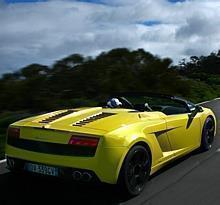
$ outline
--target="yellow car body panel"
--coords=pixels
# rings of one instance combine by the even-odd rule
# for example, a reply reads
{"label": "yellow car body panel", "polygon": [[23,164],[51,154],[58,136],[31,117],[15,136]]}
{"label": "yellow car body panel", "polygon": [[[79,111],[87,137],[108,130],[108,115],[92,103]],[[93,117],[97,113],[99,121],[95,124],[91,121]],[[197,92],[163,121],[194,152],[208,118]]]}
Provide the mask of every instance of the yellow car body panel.
{"label": "yellow car body panel", "polygon": [[[150,148],[152,159],[151,175],[172,160],[186,154],[199,147],[201,142],[201,135],[204,123],[207,117],[211,116],[215,119],[213,112],[207,108],[203,108],[204,111],[199,113],[190,121],[190,114],[166,115],[161,112],[140,112],[130,109],[114,109],[97,107],[93,108],[80,108],[72,110],[61,110],[34,117],[29,118],[13,123],[10,127],[20,128],[20,139],[35,141],[40,142],[53,143],[67,145],[72,136],[83,136],[100,138],[95,155],[91,157],[81,156],[72,156],[49,153],[44,153],[28,150],[7,144],[6,147],[6,156],[33,162],[56,166],[84,169],[93,171],[101,181],[112,184],[116,184],[124,160],[131,147],[138,143],[143,143]],[[101,115],[103,113],[108,113],[108,116],[92,121],[93,117]],[[64,112],[69,112],[67,115],[61,116]],[[91,120],[88,124],[88,120]]]}

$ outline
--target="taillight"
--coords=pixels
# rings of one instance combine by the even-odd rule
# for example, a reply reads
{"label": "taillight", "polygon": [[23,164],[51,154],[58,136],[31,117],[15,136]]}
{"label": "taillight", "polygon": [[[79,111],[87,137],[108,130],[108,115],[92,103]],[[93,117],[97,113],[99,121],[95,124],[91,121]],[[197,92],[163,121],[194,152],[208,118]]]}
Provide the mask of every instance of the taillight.
{"label": "taillight", "polygon": [[76,136],[72,136],[69,141],[69,144],[74,145],[80,146],[93,147],[97,147],[99,140],[99,138],[92,137]]}
{"label": "taillight", "polygon": [[18,128],[9,127],[7,133],[8,138],[18,139],[20,136],[20,129]]}

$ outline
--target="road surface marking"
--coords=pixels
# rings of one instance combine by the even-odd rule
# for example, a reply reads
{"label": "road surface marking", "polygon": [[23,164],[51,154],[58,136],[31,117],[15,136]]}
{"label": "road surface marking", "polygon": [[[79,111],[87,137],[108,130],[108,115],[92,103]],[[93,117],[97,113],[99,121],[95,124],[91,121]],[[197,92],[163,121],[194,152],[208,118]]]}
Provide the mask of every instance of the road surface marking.
{"label": "road surface marking", "polygon": [[219,147],[216,151],[216,152],[220,152],[220,148]]}
{"label": "road surface marking", "polygon": [[199,105],[204,104],[209,102],[211,101],[203,101],[205,102],[201,102],[196,105]]}
{"label": "road surface marking", "polygon": [[212,101],[220,100],[220,98],[216,98],[212,100],[211,100],[198,103],[197,105],[199,105],[211,102]]}
{"label": "road surface marking", "polygon": [[1,159],[0,164],[7,162],[6,161],[6,159],[2,160]]}

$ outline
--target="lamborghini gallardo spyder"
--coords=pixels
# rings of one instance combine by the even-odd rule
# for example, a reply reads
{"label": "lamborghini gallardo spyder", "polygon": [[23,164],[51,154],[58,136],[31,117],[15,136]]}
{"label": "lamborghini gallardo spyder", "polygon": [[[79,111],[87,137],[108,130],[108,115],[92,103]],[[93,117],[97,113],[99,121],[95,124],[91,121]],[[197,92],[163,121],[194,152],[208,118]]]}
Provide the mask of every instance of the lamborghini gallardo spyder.
{"label": "lamborghini gallardo spyder", "polygon": [[9,169],[15,172],[20,171],[25,173],[30,172],[39,174],[66,178],[70,180],[89,182],[93,182],[97,181],[116,185],[125,193],[129,195],[138,195],[144,188],[149,176],[151,175],[170,162],[197,149],[203,151],[211,149],[216,131],[216,120],[215,116],[211,110],[194,104],[179,97],[144,93],[119,93],[97,107],[76,108],[56,111],[22,120],[11,124],[8,129],[6,149],[7,165]]}

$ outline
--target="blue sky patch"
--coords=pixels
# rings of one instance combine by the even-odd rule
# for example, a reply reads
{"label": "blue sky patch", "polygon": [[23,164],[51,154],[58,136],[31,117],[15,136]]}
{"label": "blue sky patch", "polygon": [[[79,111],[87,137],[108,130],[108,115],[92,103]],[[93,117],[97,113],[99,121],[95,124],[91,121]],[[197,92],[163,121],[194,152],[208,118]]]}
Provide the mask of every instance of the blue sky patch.
{"label": "blue sky patch", "polygon": [[79,2],[85,2],[90,3],[101,4],[105,4],[107,3],[103,2],[103,0],[76,0]]}
{"label": "blue sky patch", "polygon": [[26,3],[39,2],[43,2],[47,0],[5,0],[6,3]]}
{"label": "blue sky patch", "polygon": [[180,2],[184,2],[186,0],[168,0],[169,2],[174,3]]}
{"label": "blue sky patch", "polygon": [[156,20],[150,20],[146,21],[139,22],[137,23],[142,24],[146,26],[153,26],[161,24],[161,22]]}

